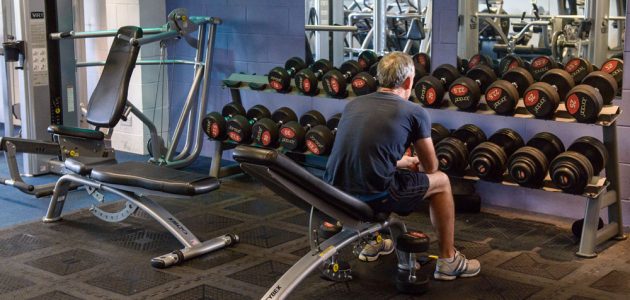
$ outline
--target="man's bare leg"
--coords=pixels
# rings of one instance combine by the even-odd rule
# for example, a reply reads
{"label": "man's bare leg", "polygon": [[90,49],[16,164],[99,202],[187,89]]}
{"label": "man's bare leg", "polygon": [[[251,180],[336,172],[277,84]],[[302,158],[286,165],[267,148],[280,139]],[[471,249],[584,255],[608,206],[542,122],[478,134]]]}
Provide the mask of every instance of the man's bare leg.
{"label": "man's bare leg", "polygon": [[439,237],[440,253],[440,257],[445,258],[449,258],[454,257],[455,253],[454,240],[454,202],[448,176],[444,173],[439,171],[432,174],[426,174],[429,178],[429,188],[424,198],[430,199],[430,216],[432,224],[437,232]]}

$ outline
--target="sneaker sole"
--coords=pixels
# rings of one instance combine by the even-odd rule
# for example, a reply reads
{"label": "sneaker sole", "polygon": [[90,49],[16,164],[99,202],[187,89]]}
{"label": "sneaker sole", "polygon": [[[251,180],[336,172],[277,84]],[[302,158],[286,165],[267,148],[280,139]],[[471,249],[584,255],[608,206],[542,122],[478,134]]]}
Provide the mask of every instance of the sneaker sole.
{"label": "sneaker sole", "polygon": [[366,262],[372,262],[377,260],[380,256],[381,255],[388,255],[394,252],[394,247],[392,247],[392,248],[389,252],[383,251],[382,251],[378,253],[374,256],[365,256],[361,254],[358,256],[359,260]]}
{"label": "sneaker sole", "polygon": [[469,274],[464,273],[460,275],[447,275],[442,273],[436,272],[434,272],[434,278],[437,280],[450,281],[454,280],[458,277],[462,278],[466,278],[473,277],[479,274],[481,270],[481,268],[478,269],[477,272]]}

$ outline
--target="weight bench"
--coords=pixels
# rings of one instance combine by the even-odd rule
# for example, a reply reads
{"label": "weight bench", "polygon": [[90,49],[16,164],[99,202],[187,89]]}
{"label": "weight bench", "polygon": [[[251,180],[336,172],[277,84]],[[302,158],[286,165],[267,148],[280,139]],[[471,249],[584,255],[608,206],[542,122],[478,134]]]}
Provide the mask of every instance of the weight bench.
{"label": "weight bench", "polygon": [[127,201],[122,209],[117,212],[107,212],[95,206],[89,209],[95,216],[107,222],[121,222],[139,209],[144,211],[164,227],[182,244],[185,248],[151,259],[151,265],[157,268],[164,268],[181,263],[186,260],[235,244],[239,241],[238,236],[231,234],[221,236],[202,242],[183,224],[175,216],[146,196],[155,196],[175,198],[186,198],[211,192],[219,188],[220,182],[216,178],[173,169],[148,163],[134,162],[117,163],[113,158],[105,162],[99,161],[95,166],[93,158],[85,158],[77,159],[69,158],[64,162],[67,169],[75,173],[62,176],[56,183],[46,216],[42,220],[47,223],[61,220],[61,214],[68,192],[73,185],[84,186],[90,194],[100,202],[104,202],[104,196],[99,192],[109,192],[121,197]]}
{"label": "weight bench", "polygon": [[[418,239],[408,233],[405,224],[393,215],[374,212],[366,203],[326,183],[309,172],[286,156],[274,150],[241,145],[235,148],[233,156],[244,172],[254,177],[280,196],[291,203],[307,211],[318,211],[325,216],[325,220],[339,220],[343,225],[343,229],[319,245],[311,246],[311,250],[297,262],[270,288],[262,299],[283,299],[316,268],[336,256],[338,251],[359,239],[367,237],[383,229],[389,229],[393,240],[397,243],[398,270],[413,270],[410,266],[415,266],[415,259],[411,252],[416,253],[425,252],[428,247],[428,237],[421,248],[417,248]],[[412,273],[414,282],[406,285],[419,290],[426,291],[428,279],[420,280],[416,282],[415,273]],[[413,245],[399,246],[406,243],[405,239],[411,240]],[[397,280],[397,287],[406,284]],[[404,276],[412,277],[405,272]]]}
{"label": "weight bench", "polygon": [[[159,149],[159,138],[155,125],[138,109],[127,100],[130,79],[134,70],[140,46],[130,44],[126,39],[132,38],[139,39],[143,37],[143,32],[141,28],[133,26],[120,27],[112,43],[100,78],[91,96],[87,109],[86,119],[89,124],[95,126],[95,130],[53,124],[48,127],[48,131],[52,136],[52,141],[46,141],[7,137],[0,137],[0,151],[5,152],[10,178],[0,178],[0,184],[16,187],[21,191],[39,197],[51,195],[55,183],[36,186],[28,184],[24,181],[20,174],[16,157],[16,153],[28,153],[55,156],[49,160],[44,171],[62,175],[66,173],[64,162],[67,158],[90,157],[95,158],[91,163],[97,163],[96,157],[106,161],[114,158],[114,151],[109,145],[109,139],[115,126],[122,120],[126,120],[130,113],[136,115],[149,129],[151,135],[152,149]],[[154,151],[152,161],[157,161],[156,157],[161,157],[161,151]],[[109,130],[107,135],[100,131],[101,127]]]}

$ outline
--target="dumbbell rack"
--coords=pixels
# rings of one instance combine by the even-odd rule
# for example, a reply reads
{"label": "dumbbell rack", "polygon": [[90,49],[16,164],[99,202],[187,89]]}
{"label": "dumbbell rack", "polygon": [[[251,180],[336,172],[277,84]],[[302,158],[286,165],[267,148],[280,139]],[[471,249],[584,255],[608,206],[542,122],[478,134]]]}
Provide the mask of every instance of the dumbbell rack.
{"label": "dumbbell rack", "polygon": [[[575,255],[586,258],[593,258],[597,256],[595,250],[596,246],[610,239],[623,240],[627,238],[623,233],[622,211],[619,190],[620,185],[618,159],[617,127],[615,122],[622,112],[618,106],[611,105],[603,107],[596,123],[592,124],[578,123],[569,115],[563,103],[561,103],[552,119],[543,121],[570,123],[585,126],[601,126],[603,134],[603,141],[606,146],[609,156],[605,169],[606,177],[594,177],[581,196],[587,199],[587,204],[584,217],[584,222],[578,251]],[[260,87],[267,84],[267,76],[241,74],[235,73],[228,77],[224,82],[231,90],[232,100],[240,103],[240,89],[255,90],[260,92],[280,95],[270,88],[262,89],[253,89],[249,86]],[[220,167],[222,151],[236,147],[233,143],[215,141],[215,154],[212,158],[211,176],[223,175]],[[439,108],[424,107],[428,110],[451,110],[461,113],[472,113],[484,115],[498,115],[485,104],[485,96],[482,96],[478,110],[473,112],[462,112],[447,99],[444,106]],[[301,163],[309,165],[316,161],[318,166],[328,158],[305,153],[286,153]],[[507,118],[536,119],[528,113],[521,98],[513,116],[501,116]],[[597,229],[600,213],[605,207],[608,211],[608,223],[603,228]],[[536,190],[561,193],[562,191],[554,187],[547,176],[544,187]],[[503,181],[497,183],[508,186],[519,186],[506,175]],[[463,176],[465,180],[480,181],[478,177],[471,173]],[[352,100],[355,96],[350,87],[348,87],[348,100]],[[300,95],[294,87],[288,94]],[[330,98],[323,93],[313,97]]]}

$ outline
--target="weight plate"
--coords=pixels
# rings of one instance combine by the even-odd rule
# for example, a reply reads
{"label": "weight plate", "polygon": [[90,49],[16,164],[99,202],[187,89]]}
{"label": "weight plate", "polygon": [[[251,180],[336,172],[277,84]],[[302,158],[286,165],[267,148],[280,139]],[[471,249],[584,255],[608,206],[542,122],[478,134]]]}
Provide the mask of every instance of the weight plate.
{"label": "weight plate", "polygon": [[573,78],[576,83],[581,82],[589,73],[593,72],[593,67],[591,63],[584,59],[580,58],[571,58],[565,65],[564,70],[568,72]]}
{"label": "weight plate", "polygon": [[251,137],[251,126],[249,126],[249,120],[245,117],[241,115],[238,115],[228,120],[226,128],[229,139],[237,143],[247,143]]}
{"label": "weight plate", "polygon": [[305,139],[305,143],[309,151],[316,155],[325,155],[329,153],[331,149],[334,140],[334,136],[331,130],[327,127],[323,125],[318,125],[310,129],[306,134]]}
{"label": "weight plate", "polygon": [[467,146],[459,139],[455,137],[447,137],[437,143],[435,150],[439,169],[444,172],[451,175],[462,175],[468,166],[468,153]]}
{"label": "weight plate", "polygon": [[442,82],[438,79],[430,75],[428,75],[421,78],[416,84],[414,89],[416,97],[421,104],[425,106],[432,107],[441,107],[443,103],[444,93],[444,87]]}
{"label": "weight plate", "polygon": [[605,72],[613,76],[617,82],[618,84],[618,88],[620,88],[623,86],[621,85],[623,78],[623,60],[616,58],[611,58],[606,61],[602,66],[601,71]]}
{"label": "weight plate", "polygon": [[358,59],[357,61],[361,69],[361,71],[368,71],[372,65],[376,64],[378,61],[378,56],[374,51],[370,50],[364,50],[359,54]]}
{"label": "weight plate", "polygon": [[503,115],[512,115],[514,111],[519,98],[518,92],[515,86],[509,82],[504,80],[497,80],[489,86],[485,94],[485,100],[488,106],[498,114]]}
{"label": "weight plate", "polygon": [[474,80],[478,81],[479,86],[481,92],[485,92],[488,86],[493,82],[497,80],[496,74],[495,74],[493,69],[486,65],[479,65],[466,73],[466,76]]}
{"label": "weight plate", "polygon": [[565,151],[565,148],[561,140],[555,135],[551,133],[547,132],[540,132],[535,135],[528,141],[527,146],[529,146],[540,150],[544,154],[548,161],[553,160],[556,156]]}
{"label": "weight plate", "polygon": [[581,83],[595,87],[599,91],[601,95],[603,100],[603,104],[607,105],[611,104],[616,94],[617,94],[618,86],[617,82],[613,76],[605,72],[601,71],[594,71],[587,75]]}
{"label": "weight plate", "polygon": [[505,170],[508,157],[503,148],[493,142],[487,141],[480,144],[475,148],[474,148],[470,154],[470,165],[472,169],[480,179],[491,181],[500,181]]}
{"label": "weight plate", "polygon": [[278,126],[274,120],[267,118],[263,118],[255,123],[252,127],[252,139],[255,144],[266,147],[275,147],[278,141]]}
{"label": "weight plate", "polygon": [[539,81],[544,74],[550,70],[557,68],[557,64],[554,59],[548,56],[539,56],[535,58],[530,62],[530,70],[531,74],[536,81]]}
{"label": "weight plate", "polygon": [[594,173],[592,166],[586,157],[577,152],[571,151],[566,151],[558,156],[551,162],[549,170],[550,176],[554,184],[560,188],[565,192],[575,194],[582,194],[590,181]]}
{"label": "weight plate", "polygon": [[504,149],[507,156],[509,156],[519,148],[524,147],[524,142],[521,136],[517,132],[512,129],[508,128],[502,128],[495,132],[488,140],[489,141],[494,143]]}
{"label": "weight plate", "polygon": [[432,123],[431,126],[431,135],[432,141],[434,145],[436,144],[445,138],[450,136],[450,131],[440,123]]}
{"label": "weight plate", "polygon": [[461,74],[457,68],[449,64],[443,64],[439,66],[433,71],[432,75],[437,78],[443,83],[444,87],[449,87],[453,82],[454,81],[461,76]]}
{"label": "weight plate", "polygon": [[493,66],[493,62],[491,58],[489,56],[481,54],[475,54],[469,59],[467,64],[468,70],[470,70],[479,65],[486,65],[490,67],[491,69]]}
{"label": "weight plate", "polygon": [[460,109],[469,111],[476,110],[481,94],[480,88],[476,81],[470,78],[466,77],[461,77],[456,80],[453,83],[449,88],[449,97],[452,103]]}
{"label": "weight plate", "polygon": [[341,118],[341,113],[337,113],[330,117],[326,123],[326,127],[330,129],[330,130],[334,130],[336,129]]}
{"label": "weight plate", "polygon": [[524,96],[525,91],[530,85],[534,83],[534,79],[530,72],[524,68],[520,67],[515,67],[504,73],[502,79],[514,84],[517,89],[519,97]]}
{"label": "weight plate", "polygon": [[271,70],[268,75],[268,80],[269,84],[272,88],[278,92],[283,93],[289,92],[291,89],[290,82],[291,76],[285,69],[280,67],[276,67]]}
{"label": "weight plate", "polygon": [[340,70],[345,77],[346,79],[350,79],[363,70],[358,62],[353,60],[348,60],[341,65]]}
{"label": "weight plate", "polygon": [[319,80],[326,72],[330,71],[333,67],[332,63],[328,60],[324,59],[320,59],[313,63],[310,68],[317,76]]}
{"label": "weight plate", "polygon": [[202,121],[202,127],[205,133],[209,138],[217,140],[223,140],[227,137],[226,132],[226,121],[224,116],[217,112],[212,112],[207,114]]}
{"label": "weight plate", "polygon": [[294,79],[295,84],[299,91],[306,95],[314,96],[319,93],[318,84],[318,79],[315,73],[310,69],[306,68],[299,71],[296,75]]}
{"label": "weight plate", "polygon": [[542,82],[538,82],[533,84],[527,89],[523,98],[526,109],[537,118],[552,118],[560,102],[560,99],[556,90],[549,84]]}
{"label": "weight plate", "polygon": [[416,69],[418,69],[422,70],[424,74],[429,74],[431,69],[430,66],[431,61],[429,55],[425,53],[416,53],[412,58]]}
{"label": "weight plate", "polygon": [[608,159],[608,152],[604,144],[599,140],[593,137],[589,136],[584,136],[575,140],[571,145],[568,150],[577,152],[582,154],[587,157],[593,166],[594,173],[599,174],[603,170]]}
{"label": "weight plate", "polygon": [[310,110],[305,113],[301,116],[299,121],[301,126],[307,127],[308,126],[313,127],[317,125],[322,125],[326,123],[325,117],[318,111],[314,110]]}
{"label": "weight plate", "polygon": [[599,91],[591,86],[582,84],[575,87],[571,90],[566,98],[566,106],[567,112],[579,122],[582,123],[592,123],[596,122],[603,105],[603,99]]}
{"label": "weight plate", "polygon": [[347,84],[346,77],[339,71],[333,69],[325,74],[322,79],[322,84],[324,89],[328,96],[335,98],[345,98],[347,95]]}
{"label": "weight plate", "polygon": [[277,123],[286,123],[290,121],[297,121],[297,116],[293,110],[288,107],[282,107],[273,112],[273,113],[271,117],[272,120]]}
{"label": "weight plate", "polygon": [[375,92],[377,89],[377,81],[373,76],[366,72],[361,72],[355,76],[352,80],[351,85],[354,93],[358,96],[369,94]]}
{"label": "weight plate", "polygon": [[305,132],[304,128],[300,124],[296,122],[289,122],[281,126],[280,131],[280,135],[279,142],[282,147],[288,150],[292,150],[301,149],[303,144]]}
{"label": "weight plate", "polygon": [[508,162],[508,173],[512,179],[520,185],[534,188],[538,188],[542,187],[545,177],[547,173],[548,161],[546,157],[539,149],[529,146],[524,146],[526,147],[519,148],[510,158]]}
{"label": "weight plate", "polygon": [[298,57],[293,57],[288,60],[287,60],[285,64],[285,68],[290,75],[291,77],[299,71],[307,67],[306,64],[303,59],[302,59]]}
{"label": "weight plate", "polygon": [[567,72],[562,69],[552,69],[543,75],[540,79],[541,82],[545,82],[553,86],[557,91],[560,99],[564,99],[569,91],[575,86],[575,82],[572,76]]}
{"label": "weight plate", "polygon": [[504,74],[508,71],[514,68],[518,67],[522,67],[524,66],[524,62],[523,61],[520,57],[513,55],[509,54],[502,58],[500,62],[499,67],[500,74]]}
{"label": "weight plate", "polygon": [[221,113],[224,117],[228,117],[236,115],[245,115],[246,113],[245,108],[240,104],[235,102],[231,102],[227,104],[222,108],[222,113]]}
{"label": "weight plate", "polygon": [[264,106],[259,104],[252,107],[247,111],[246,115],[247,119],[251,120],[265,118],[269,118],[271,115],[270,111]]}

